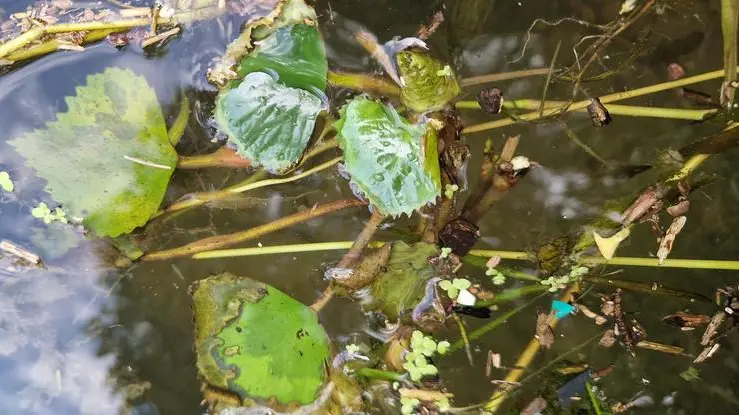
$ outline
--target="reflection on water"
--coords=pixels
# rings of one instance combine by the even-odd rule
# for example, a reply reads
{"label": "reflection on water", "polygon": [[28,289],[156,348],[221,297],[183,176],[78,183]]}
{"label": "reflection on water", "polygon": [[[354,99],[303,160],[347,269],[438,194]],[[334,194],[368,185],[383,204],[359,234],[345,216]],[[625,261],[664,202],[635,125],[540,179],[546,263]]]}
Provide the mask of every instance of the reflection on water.
{"label": "reflection on water", "polygon": [[96,254],[88,249],[77,249],[72,263],[58,263],[48,270],[18,267],[7,258],[0,258],[0,365],[3,374],[0,378],[0,412],[10,414],[60,414],[65,413],[116,414],[123,403],[122,397],[109,381],[109,373],[116,363],[116,355],[99,353],[101,341],[97,333],[88,331],[90,320],[107,308],[115,308],[116,297],[106,282],[106,272],[101,268]]}

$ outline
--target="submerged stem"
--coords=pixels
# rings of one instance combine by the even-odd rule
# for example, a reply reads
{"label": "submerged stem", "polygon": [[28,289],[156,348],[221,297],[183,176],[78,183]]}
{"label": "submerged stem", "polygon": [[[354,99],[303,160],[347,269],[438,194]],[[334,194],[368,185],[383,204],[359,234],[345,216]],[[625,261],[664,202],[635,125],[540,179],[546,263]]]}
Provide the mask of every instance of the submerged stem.
{"label": "submerged stem", "polygon": [[549,68],[539,68],[535,69],[532,69],[490,74],[486,75],[465,78],[460,81],[460,85],[464,87],[505,80],[522,78],[526,77],[546,75],[549,73]]}
{"label": "submerged stem", "polygon": [[[503,381],[509,385],[519,381],[522,377],[524,373],[535,357],[541,346],[538,339],[533,337],[521,354],[518,359]],[[509,392],[509,388],[503,387],[499,387],[493,394],[483,408],[490,412],[495,413],[503,403]],[[579,284],[574,283],[566,290],[560,298],[560,301],[565,302],[571,301],[574,293],[579,289]],[[550,324],[553,330],[560,320],[555,318]]]}
{"label": "submerged stem", "polygon": [[348,199],[327,203],[306,211],[293,214],[276,220],[272,222],[254,227],[244,231],[223,235],[219,235],[202,239],[179,247],[145,254],[141,259],[147,261],[163,260],[192,255],[198,253],[252,240],[261,236],[294,226],[294,225],[308,221],[330,213],[336,212],[344,209],[365,206],[365,202],[353,199]]}

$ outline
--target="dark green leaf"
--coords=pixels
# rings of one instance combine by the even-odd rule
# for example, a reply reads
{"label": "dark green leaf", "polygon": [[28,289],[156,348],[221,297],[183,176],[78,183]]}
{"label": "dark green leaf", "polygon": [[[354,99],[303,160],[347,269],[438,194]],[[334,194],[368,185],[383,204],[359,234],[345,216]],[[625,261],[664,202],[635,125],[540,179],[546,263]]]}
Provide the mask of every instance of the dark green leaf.
{"label": "dark green leaf", "polygon": [[342,117],[336,125],[339,134],[337,138],[343,150],[347,171],[352,175],[352,180],[366,196],[373,205],[385,214],[395,216],[405,213],[409,215],[415,210],[434,201],[440,193],[440,179],[436,135],[432,128],[412,124],[400,116],[392,107],[364,98],[355,98],[342,111]]}
{"label": "dark green leaf", "polygon": [[215,117],[221,129],[229,136],[229,140],[236,146],[237,152],[257,165],[261,165],[269,171],[278,171],[286,169],[296,163],[300,158],[307,145],[313,130],[316,118],[321,110],[322,102],[318,97],[307,91],[282,85],[264,72],[254,72],[247,75],[238,87],[221,92],[216,102]]}
{"label": "dark green leaf", "polygon": [[242,60],[238,72],[241,77],[251,72],[272,70],[277,73],[281,84],[291,87],[304,89],[310,91],[314,88],[324,91],[326,87],[326,80],[328,67],[324,45],[320,33],[316,27],[303,24],[296,25],[280,28],[266,38],[257,42],[254,50]]}
{"label": "dark green leaf", "polygon": [[71,218],[82,218],[85,225],[99,236],[118,236],[146,223],[159,208],[178,157],[168,138],[166,125],[156,95],[145,79],[126,69],[108,68],[102,73],[87,76],[86,85],[76,88],[76,96],[66,97],[68,111],[57,114],[57,119],[46,124],[46,128],[29,133],[9,142],[15,148],[47,183],[46,189],[56,202],[60,203]]}

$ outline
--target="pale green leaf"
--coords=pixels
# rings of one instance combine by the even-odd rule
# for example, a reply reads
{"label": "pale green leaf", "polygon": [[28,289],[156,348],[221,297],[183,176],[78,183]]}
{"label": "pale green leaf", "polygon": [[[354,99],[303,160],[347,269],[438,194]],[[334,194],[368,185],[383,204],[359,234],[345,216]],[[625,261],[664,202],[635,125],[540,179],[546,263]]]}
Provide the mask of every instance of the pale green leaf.
{"label": "pale green leaf", "polygon": [[71,217],[83,219],[83,224],[100,236],[117,236],[131,231],[147,222],[159,208],[178,157],[168,138],[166,125],[156,95],[145,79],[126,69],[108,68],[104,72],[88,76],[85,86],[77,87],[75,96],[66,97],[68,111],[58,113],[55,121],[48,122],[45,129],[37,130],[9,142],[15,148],[47,183],[46,188],[56,202],[60,203]]}
{"label": "pale green leaf", "polygon": [[215,117],[220,127],[229,137],[229,141],[236,146],[237,152],[254,163],[270,171],[281,171],[293,165],[299,160],[307,145],[313,130],[316,118],[321,110],[322,102],[320,98],[307,91],[282,85],[264,72],[254,72],[247,75],[238,87],[221,92],[216,103]]}
{"label": "pale green leaf", "polygon": [[352,179],[373,205],[386,215],[397,216],[404,213],[409,215],[415,210],[429,203],[434,203],[441,190],[436,135],[432,128],[419,125],[414,125],[403,118],[391,107],[365,98],[354,98],[342,111],[342,116],[335,126],[339,132],[337,139],[344,152],[346,168]]}
{"label": "pale green leaf", "polygon": [[401,90],[401,99],[404,104],[415,111],[420,112],[435,111],[441,109],[455,98],[461,91],[454,72],[449,66],[423,52],[409,51],[399,51],[395,56],[399,71],[406,84]]}
{"label": "pale green leaf", "polygon": [[193,292],[195,312],[197,366],[200,374],[211,386],[238,394],[242,400],[253,400],[264,403],[273,398],[283,405],[313,403],[326,379],[325,363],[329,356],[329,340],[315,313],[311,309],[278,290],[272,287],[253,280],[225,273],[197,282]]}

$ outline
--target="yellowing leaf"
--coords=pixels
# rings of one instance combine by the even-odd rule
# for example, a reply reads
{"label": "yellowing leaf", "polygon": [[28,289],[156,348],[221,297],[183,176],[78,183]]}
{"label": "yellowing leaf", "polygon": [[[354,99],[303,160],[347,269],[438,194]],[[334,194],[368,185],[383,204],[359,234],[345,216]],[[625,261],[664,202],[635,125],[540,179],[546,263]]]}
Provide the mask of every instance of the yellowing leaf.
{"label": "yellowing leaf", "polygon": [[108,68],[104,72],[88,76],[85,85],[77,87],[75,96],[66,97],[67,111],[58,113],[56,120],[48,122],[45,128],[33,131],[9,142],[25,158],[28,165],[36,170],[38,175],[47,181],[46,189],[55,201],[61,204],[70,217],[83,218],[84,225],[100,236],[118,236],[146,223],[159,208],[178,157],[168,138],[166,125],[156,95],[145,79],[126,69]]}

